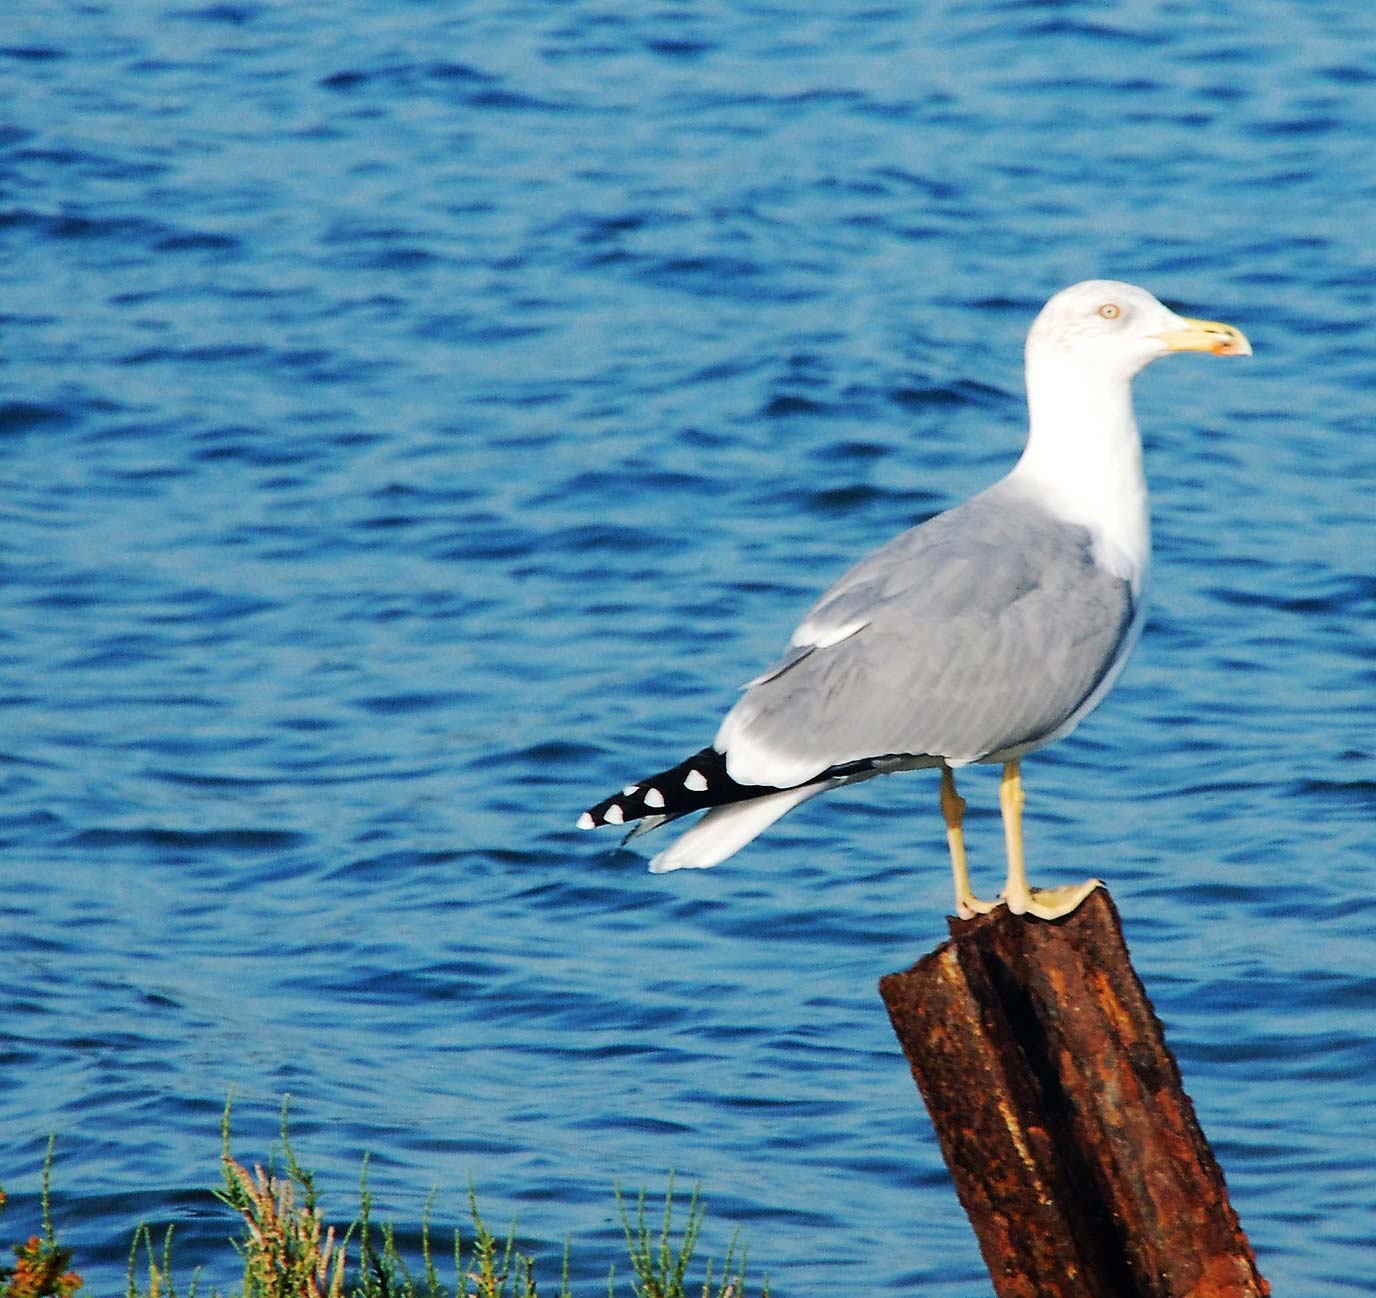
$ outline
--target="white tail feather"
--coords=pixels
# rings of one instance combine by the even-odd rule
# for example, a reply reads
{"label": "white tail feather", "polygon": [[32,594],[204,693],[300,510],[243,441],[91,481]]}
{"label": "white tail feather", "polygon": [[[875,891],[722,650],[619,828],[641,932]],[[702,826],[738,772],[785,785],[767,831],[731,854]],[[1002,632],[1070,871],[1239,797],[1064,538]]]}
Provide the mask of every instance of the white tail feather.
{"label": "white tail feather", "polygon": [[708,868],[721,863],[795,807],[831,787],[833,783],[829,781],[783,791],[713,809],[665,850],[650,860],[649,871],[657,874],[685,868]]}

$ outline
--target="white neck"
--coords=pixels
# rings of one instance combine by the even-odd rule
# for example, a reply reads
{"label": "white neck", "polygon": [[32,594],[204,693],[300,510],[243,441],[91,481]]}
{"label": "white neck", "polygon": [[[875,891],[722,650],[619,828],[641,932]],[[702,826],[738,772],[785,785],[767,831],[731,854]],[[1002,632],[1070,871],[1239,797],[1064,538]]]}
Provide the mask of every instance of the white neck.
{"label": "white neck", "polygon": [[1135,599],[1145,587],[1150,557],[1150,522],[1140,439],[1132,407],[1130,377],[1061,364],[1058,357],[1043,354],[1028,369],[1029,441],[1010,477],[1032,485],[1040,499],[1060,516],[1090,529],[1096,562],[1129,582]]}

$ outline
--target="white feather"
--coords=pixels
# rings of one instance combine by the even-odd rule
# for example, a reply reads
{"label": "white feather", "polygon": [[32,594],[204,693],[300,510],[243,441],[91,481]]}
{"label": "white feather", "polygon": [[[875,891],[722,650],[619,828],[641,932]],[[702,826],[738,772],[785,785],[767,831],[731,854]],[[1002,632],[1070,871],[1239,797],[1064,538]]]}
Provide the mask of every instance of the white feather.
{"label": "white feather", "polygon": [[685,868],[709,868],[725,860],[795,807],[831,787],[834,782],[830,781],[785,791],[713,809],[665,850],[650,860],[649,871],[657,874]]}
{"label": "white feather", "polygon": [[726,754],[726,769],[732,779],[741,784],[790,788],[818,776],[829,763],[820,762],[815,756],[778,751],[758,741],[750,732],[748,723],[739,710],[733,709],[723,720],[715,737],[714,746]]}
{"label": "white feather", "polygon": [[791,638],[790,645],[799,648],[826,648],[838,644],[859,632],[869,625],[870,619],[864,616],[836,626],[830,626],[807,619],[797,627]]}

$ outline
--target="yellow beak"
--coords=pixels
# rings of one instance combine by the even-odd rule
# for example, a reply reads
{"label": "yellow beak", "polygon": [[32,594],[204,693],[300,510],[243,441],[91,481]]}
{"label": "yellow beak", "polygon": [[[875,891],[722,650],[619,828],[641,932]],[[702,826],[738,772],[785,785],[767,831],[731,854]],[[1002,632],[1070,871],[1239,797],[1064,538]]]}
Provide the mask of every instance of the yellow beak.
{"label": "yellow beak", "polygon": [[1179,317],[1184,328],[1170,330],[1156,336],[1173,352],[1190,351],[1205,352],[1222,356],[1252,355],[1252,349],[1248,340],[1240,330],[1230,325],[1213,321]]}

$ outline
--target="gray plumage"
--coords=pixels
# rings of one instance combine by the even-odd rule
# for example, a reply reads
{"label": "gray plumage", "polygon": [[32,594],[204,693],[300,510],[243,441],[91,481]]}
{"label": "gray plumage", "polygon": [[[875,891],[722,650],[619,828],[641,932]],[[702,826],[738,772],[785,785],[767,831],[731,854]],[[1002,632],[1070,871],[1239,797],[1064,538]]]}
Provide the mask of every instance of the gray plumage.
{"label": "gray plumage", "polygon": [[[901,755],[960,764],[1028,749],[1054,736],[1084,706],[1119,655],[1134,618],[1129,584],[1095,564],[1089,529],[1058,519],[1014,481],[1006,479],[961,505],[897,536],[847,572],[816,603],[799,628],[823,645],[800,644],[750,686],[723,723],[728,772],[739,782],[790,787],[835,766],[881,755]],[[864,626],[829,646],[825,639],[859,622]]]}

